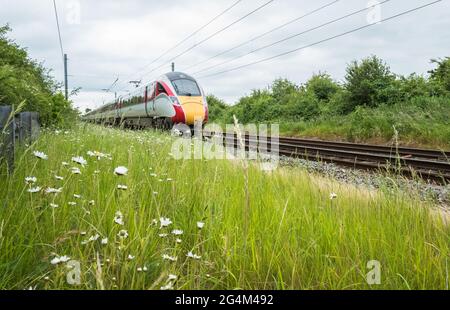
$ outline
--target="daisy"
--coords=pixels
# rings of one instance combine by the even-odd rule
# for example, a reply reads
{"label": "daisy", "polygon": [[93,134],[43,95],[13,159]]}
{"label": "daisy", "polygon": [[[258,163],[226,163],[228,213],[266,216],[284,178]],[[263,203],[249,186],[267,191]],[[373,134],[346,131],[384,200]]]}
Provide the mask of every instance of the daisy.
{"label": "daisy", "polygon": [[143,268],[142,267],[138,267],[137,270],[138,272],[142,272],[143,270]]}
{"label": "daisy", "polygon": [[180,243],[178,244],[182,243],[182,240],[178,238],[176,239],[176,243]]}
{"label": "daisy", "polygon": [[161,217],[160,220],[160,228],[166,227],[172,224],[172,221],[168,218]]}
{"label": "daisy", "polygon": [[81,173],[80,169],[75,167],[74,166],[71,170],[72,174],[75,174],[80,175]]}
{"label": "daisy", "polygon": [[26,177],[25,180],[26,183],[29,184],[33,184],[37,182],[37,178],[35,177]]}
{"label": "daisy", "polygon": [[161,290],[173,290],[173,286],[172,282],[170,282],[166,285],[161,287]]}
{"label": "daisy", "polygon": [[55,179],[60,181],[64,180],[64,178],[60,176],[55,175]]}
{"label": "daisy", "polygon": [[127,230],[121,230],[121,232],[120,230],[118,234],[117,234],[120,239],[124,239],[128,238],[128,234]]}
{"label": "daisy", "polygon": [[197,259],[202,259],[200,258],[202,257],[195,254],[191,252],[193,251],[190,251],[186,256],[189,258],[195,259],[199,260]]}
{"label": "daisy", "polygon": [[183,230],[174,230],[173,229],[172,234],[178,236],[183,234]]}
{"label": "daisy", "polygon": [[76,206],[78,204],[75,202],[68,202],[68,205],[72,206]]}
{"label": "daisy", "polygon": [[205,223],[203,222],[197,222],[197,226],[200,230],[201,229],[204,227]]}
{"label": "daisy", "polygon": [[87,163],[87,161],[81,156],[77,157],[72,157],[72,161],[81,165],[81,166],[85,166]]}
{"label": "daisy", "polygon": [[128,191],[128,187],[125,185],[119,185],[118,184],[117,189],[126,191],[127,189]]}
{"label": "daisy", "polygon": [[94,173],[95,174],[99,174],[101,172],[99,170],[95,170]]}
{"label": "daisy", "polygon": [[121,176],[126,175],[127,175],[128,171],[128,169],[126,167],[120,166],[116,168],[115,167],[114,174]]}
{"label": "daisy", "polygon": [[159,234],[159,237],[164,238],[165,238],[169,235],[164,233],[163,234]]}
{"label": "daisy", "polygon": [[148,271],[148,268],[145,266],[142,268],[144,272]]}
{"label": "daisy", "polygon": [[92,200],[88,202],[89,205],[94,206],[95,205],[95,201],[93,200]]}
{"label": "daisy", "polygon": [[53,188],[48,188],[45,190],[46,194],[57,194],[62,192],[62,188],[57,189]]}
{"label": "daisy", "polygon": [[101,240],[101,244],[103,245],[107,245],[108,243],[108,238],[105,238]]}
{"label": "daisy", "polygon": [[81,199],[82,196],[77,194],[74,194],[73,197],[77,199]]}
{"label": "daisy", "polygon": [[169,282],[172,281],[177,280],[177,276],[172,274],[169,274],[167,282],[168,280]]}
{"label": "daisy", "polygon": [[115,214],[114,222],[119,225],[123,226],[124,224],[123,218],[123,214],[119,211],[118,210]]}
{"label": "daisy", "polygon": [[34,151],[33,154],[36,157],[44,160],[48,160],[48,156],[45,153],[37,151]]}
{"label": "daisy", "polygon": [[65,162],[62,162],[62,165],[65,166],[69,166],[69,163]]}
{"label": "daisy", "polygon": [[130,254],[129,254],[127,258],[129,260],[134,260],[135,258],[135,256],[134,256]]}
{"label": "daisy", "polygon": [[337,198],[337,194],[333,192],[334,193],[330,193],[330,200],[333,200]]}
{"label": "daisy", "polygon": [[174,181],[172,180],[174,179],[170,178],[165,179],[169,182]]}
{"label": "daisy", "polygon": [[150,176],[155,177],[157,177],[157,174],[155,173],[151,173]]}
{"label": "daisy", "polygon": [[166,254],[163,254],[162,256],[163,260],[167,260],[172,262],[176,262],[177,261],[177,257],[173,257]]}
{"label": "daisy", "polygon": [[28,189],[28,192],[31,193],[37,193],[41,191],[41,187],[36,187]]}
{"label": "daisy", "polygon": [[52,208],[58,208],[59,206],[59,205],[51,203],[50,206]]}
{"label": "daisy", "polygon": [[154,194],[155,196],[159,194],[158,192],[153,192],[153,196]]}

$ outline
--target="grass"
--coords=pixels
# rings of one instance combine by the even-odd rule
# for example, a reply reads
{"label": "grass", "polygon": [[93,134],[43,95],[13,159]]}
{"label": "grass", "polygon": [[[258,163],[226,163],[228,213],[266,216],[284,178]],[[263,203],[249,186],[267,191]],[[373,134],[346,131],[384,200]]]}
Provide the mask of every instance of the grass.
{"label": "grass", "polygon": [[[281,168],[270,174],[262,172],[257,165],[250,165],[245,172],[240,163],[220,160],[176,160],[171,157],[171,137],[154,131],[139,132],[123,131],[88,125],[82,125],[68,133],[44,132],[39,141],[25,149],[19,150],[14,174],[0,179],[0,289],[23,289],[31,286],[40,289],[159,289],[167,284],[169,273],[177,276],[177,281],[169,281],[178,289],[448,289],[448,259],[450,252],[450,229],[431,211],[433,207],[403,193],[389,194],[358,189],[308,174],[301,170]],[[66,255],[81,263],[81,284],[73,287],[66,282],[67,268],[64,263],[53,266],[50,262],[57,255]],[[367,263],[377,259],[381,264],[381,284],[371,286],[366,283]],[[34,186],[62,188],[61,194],[28,193],[24,178],[33,175],[38,179]],[[70,167],[78,165],[70,161],[73,156],[84,156],[88,162],[79,175],[71,174]],[[87,156],[86,152],[95,150],[112,155],[99,160]],[[127,176],[116,176],[113,172],[117,166],[124,166],[130,169]],[[174,224],[160,229],[159,217],[168,217]],[[122,211],[124,225],[115,224],[114,218],[117,211]],[[31,153],[38,150],[48,155],[48,160],[38,159]],[[101,235],[98,240],[85,244],[81,243],[95,234]],[[163,254],[177,257],[176,263],[161,259]],[[128,238],[120,239],[117,235],[120,230],[127,230]],[[190,251],[202,258],[197,260],[185,256]],[[184,230],[181,236],[171,235],[173,229]],[[198,220],[205,223],[203,230],[197,227]],[[121,184],[128,186],[126,191],[116,189]],[[337,193],[337,199],[330,200],[330,193]],[[101,245],[101,238],[108,238],[108,244]],[[55,174],[65,178],[61,181],[55,180]],[[168,233],[166,238],[159,237],[160,233]],[[52,208],[49,204],[57,204],[59,208]],[[62,165],[63,161],[70,163],[68,167]],[[248,172],[248,185],[244,174]],[[145,266],[147,271],[137,271]]]}

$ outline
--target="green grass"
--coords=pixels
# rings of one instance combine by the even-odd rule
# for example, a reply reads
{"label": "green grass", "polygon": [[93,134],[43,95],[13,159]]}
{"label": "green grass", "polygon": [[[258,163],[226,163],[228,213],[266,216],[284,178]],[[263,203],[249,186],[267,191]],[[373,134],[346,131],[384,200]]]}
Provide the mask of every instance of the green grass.
{"label": "green grass", "polygon": [[[154,132],[132,132],[85,125],[66,134],[47,132],[33,145],[19,152],[14,175],[0,179],[0,289],[21,289],[31,286],[41,289],[158,289],[165,285],[169,274],[177,275],[175,289],[446,289],[448,257],[450,253],[450,229],[431,210],[432,206],[401,193],[391,195],[349,187],[293,169],[281,169],[271,174],[261,172],[257,165],[250,165],[248,172],[249,206],[245,202],[245,173],[239,162],[194,160],[178,161],[169,156],[172,137]],[[55,254],[68,256],[81,263],[81,285],[75,287],[66,283],[67,266],[49,263]],[[367,263],[370,259],[381,262],[381,285],[370,286],[366,283]],[[36,176],[39,187],[63,187],[61,194],[29,193],[24,180],[28,176]],[[88,162],[81,175],[70,174],[71,158],[78,155],[85,157]],[[152,224],[152,219],[169,217],[174,223],[166,229]],[[87,150],[111,154],[111,159],[103,158],[99,160],[86,156]],[[128,176],[116,176],[113,172],[118,165],[129,168]],[[113,222],[116,210],[124,214],[124,227]],[[182,243],[175,243],[176,237],[170,234],[173,229],[183,229]],[[33,156],[35,149],[48,154],[48,160],[41,160]],[[85,245],[80,243],[98,233],[101,239]],[[129,232],[128,238],[121,240],[116,236],[122,228]],[[189,250],[202,257],[199,261],[185,256]],[[176,262],[163,261],[162,254],[178,257]],[[119,184],[128,185],[128,191],[117,190]],[[99,240],[106,237],[110,240],[107,245],[102,245]],[[206,224],[202,230],[197,228],[197,220]],[[330,192],[338,194],[336,200],[330,200]],[[64,181],[55,180],[54,175],[64,176]],[[147,272],[139,272],[137,268],[147,266]],[[97,262],[97,254],[102,265],[100,273]],[[169,233],[165,239],[158,236],[162,233]],[[58,204],[58,208],[50,208],[50,203]],[[63,161],[70,163],[69,167],[62,166]],[[136,256],[133,260],[127,260],[128,255]],[[82,198],[73,198],[78,193]]]}

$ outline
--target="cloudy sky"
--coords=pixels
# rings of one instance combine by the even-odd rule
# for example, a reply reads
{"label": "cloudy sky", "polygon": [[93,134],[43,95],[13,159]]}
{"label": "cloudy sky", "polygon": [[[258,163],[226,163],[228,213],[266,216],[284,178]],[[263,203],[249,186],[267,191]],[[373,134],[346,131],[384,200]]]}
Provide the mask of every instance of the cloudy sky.
{"label": "cloudy sky", "polygon": [[[69,88],[81,87],[82,91],[71,99],[79,109],[94,108],[114,98],[114,90],[120,94],[131,89],[129,80],[141,80],[145,83],[170,70],[170,62],[175,56],[176,69],[196,76],[206,91],[232,103],[255,88],[267,87],[275,78],[284,77],[303,84],[313,73],[328,72],[338,81],[344,78],[346,63],[375,53],[389,63],[393,71],[399,74],[426,73],[431,67],[429,59],[450,56],[450,0],[445,0],[426,8],[330,41],[324,42],[272,60],[218,75],[212,75],[218,73],[321,41],[328,38],[426,4],[434,0],[391,0],[374,9],[367,10],[323,27],[318,27],[328,22],[365,8],[378,1],[370,0],[320,0],[316,1],[282,0],[219,0],[173,0],[169,1],[137,0],[56,0],[60,20],[63,48],[69,59]],[[30,56],[51,68],[58,82],[63,80],[63,66],[52,0],[0,0],[0,24],[9,23],[13,30],[9,36],[28,49]],[[258,36],[290,21],[330,4],[329,6],[236,49],[205,62],[209,58]],[[306,33],[259,51],[253,50],[302,32]],[[229,10],[200,31],[195,32],[231,6]],[[191,37],[176,48],[170,49],[189,36]],[[109,93],[103,90],[109,88],[118,80]],[[215,65],[211,70],[198,72]]]}

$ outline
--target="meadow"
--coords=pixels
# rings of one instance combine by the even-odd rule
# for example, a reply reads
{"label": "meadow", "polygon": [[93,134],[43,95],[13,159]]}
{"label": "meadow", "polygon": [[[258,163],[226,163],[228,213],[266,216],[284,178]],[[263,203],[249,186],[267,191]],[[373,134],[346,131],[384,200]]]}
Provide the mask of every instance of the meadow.
{"label": "meadow", "polygon": [[[450,229],[436,212],[432,204],[421,201],[411,193],[375,191],[354,187],[317,176],[296,168],[280,168],[270,173],[261,171],[257,164],[246,165],[239,161],[213,160],[175,160],[171,155],[172,137],[166,133],[151,131],[129,131],[82,124],[67,132],[45,130],[38,141],[17,151],[16,169],[11,176],[2,175],[0,182],[0,289],[156,289],[448,289],[448,260],[450,252]],[[381,268],[380,284],[370,286],[366,280],[372,260],[379,261]],[[78,261],[81,273],[78,286],[67,283],[67,274],[74,269]]]}

